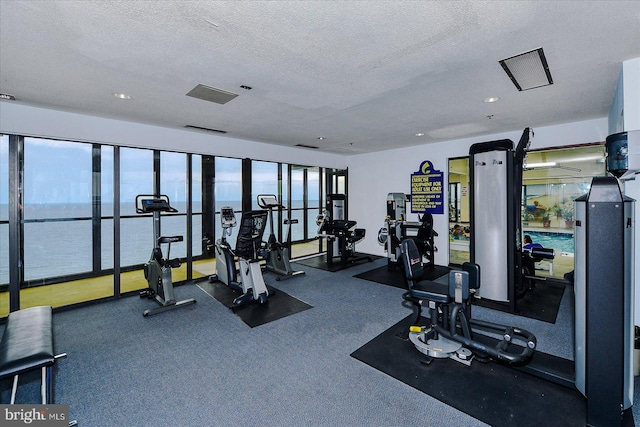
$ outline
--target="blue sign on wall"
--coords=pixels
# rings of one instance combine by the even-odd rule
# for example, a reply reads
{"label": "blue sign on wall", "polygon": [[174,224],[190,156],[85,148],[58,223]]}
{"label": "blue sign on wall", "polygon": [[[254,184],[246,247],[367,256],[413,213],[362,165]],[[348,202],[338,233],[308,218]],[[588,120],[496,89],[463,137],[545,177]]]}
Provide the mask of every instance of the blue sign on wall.
{"label": "blue sign on wall", "polygon": [[421,214],[425,213],[440,214],[444,214],[443,191],[443,172],[435,169],[430,161],[425,161],[421,163],[419,170],[411,174],[411,212]]}

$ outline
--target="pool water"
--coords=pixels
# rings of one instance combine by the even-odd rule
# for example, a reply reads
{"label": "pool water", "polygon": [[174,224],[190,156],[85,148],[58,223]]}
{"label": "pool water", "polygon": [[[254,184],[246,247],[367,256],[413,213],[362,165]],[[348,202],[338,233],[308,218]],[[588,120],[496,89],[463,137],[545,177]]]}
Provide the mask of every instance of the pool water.
{"label": "pool water", "polygon": [[551,248],[574,254],[574,245],[573,234],[546,232],[525,231],[523,234],[531,236],[533,242],[541,244],[544,248]]}

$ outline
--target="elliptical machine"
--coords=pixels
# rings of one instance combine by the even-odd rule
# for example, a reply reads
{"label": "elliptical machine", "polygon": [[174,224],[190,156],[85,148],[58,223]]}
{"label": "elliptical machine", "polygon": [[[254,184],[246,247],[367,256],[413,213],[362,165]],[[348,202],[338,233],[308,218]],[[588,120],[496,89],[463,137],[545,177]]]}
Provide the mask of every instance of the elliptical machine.
{"label": "elliptical machine", "polygon": [[[269,214],[270,234],[266,246],[266,269],[279,275],[276,279],[278,281],[296,276],[305,274],[303,270],[298,271],[294,271],[290,263],[289,248],[277,240],[275,233],[273,215],[275,209],[283,208],[274,194],[261,194],[257,196],[257,203],[263,209],[268,210]],[[291,241],[291,225],[298,223],[297,219],[286,218],[284,222],[288,226],[287,235],[287,243]]]}
{"label": "elliptical machine", "polygon": [[[146,310],[142,313],[145,317],[163,312],[172,309],[196,303],[196,299],[188,299],[179,301],[175,301],[174,289],[172,281],[172,268],[177,268],[181,266],[180,258],[170,259],[170,251],[171,243],[183,241],[183,236],[160,236],[160,212],[179,212],[170,206],[168,195],[137,195],[136,200],[136,213],[141,214],[153,213],[153,226],[154,246],[152,250],[150,259],[144,266],[144,276],[148,283],[148,288],[140,292],[140,297],[146,297],[155,300],[161,307]],[[167,244],[167,255],[164,259],[161,248],[161,244]]]}
{"label": "elliptical machine", "polygon": [[[233,300],[233,308],[252,301],[257,301],[262,304],[267,302],[269,296],[273,295],[274,291],[267,288],[262,275],[259,256],[262,239],[266,225],[267,211],[255,211],[243,212],[241,219],[235,250],[234,251],[226,240],[226,236],[231,234],[231,230],[236,224],[235,214],[232,207],[226,206],[221,209],[221,223],[223,230],[223,237],[216,241],[215,247],[216,257],[216,274],[209,278],[210,282],[220,281],[235,291],[243,293]],[[235,266],[237,256],[240,276]]]}

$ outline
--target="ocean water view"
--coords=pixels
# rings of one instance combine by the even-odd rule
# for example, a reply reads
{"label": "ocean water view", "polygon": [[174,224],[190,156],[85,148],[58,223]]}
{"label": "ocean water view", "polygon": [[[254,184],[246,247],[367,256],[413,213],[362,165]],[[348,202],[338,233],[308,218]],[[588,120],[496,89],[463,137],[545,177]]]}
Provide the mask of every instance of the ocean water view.
{"label": "ocean water view", "polygon": [[[91,204],[27,204],[24,209],[24,280],[33,281],[73,274],[90,273],[92,269],[93,255]],[[135,213],[135,203],[121,203],[120,240],[121,267],[143,264],[148,261],[153,247],[153,224],[151,215],[139,215]],[[179,213],[161,216],[161,235],[182,235],[186,240],[171,244],[170,258],[185,258],[187,253],[186,224],[186,203],[170,201]],[[103,203],[101,227],[101,269],[114,268],[113,205]],[[0,284],[9,282],[9,224],[0,224]],[[193,256],[202,255],[202,224],[201,205],[194,205],[192,247]],[[303,210],[292,210],[292,217],[300,221],[292,227],[292,241],[304,239]],[[234,207],[238,223],[241,215],[241,201],[221,201],[215,204],[218,211],[222,206]],[[316,236],[315,220],[318,209],[312,209],[308,216],[310,237]],[[8,205],[0,205],[0,221],[8,221]],[[215,215],[216,237],[221,237],[220,215]],[[227,240],[234,246],[237,234],[237,226]],[[270,232],[268,224],[264,237],[266,241]],[[296,201],[292,206],[302,206],[302,201]],[[166,257],[167,245],[162,245],[163,253]]]}

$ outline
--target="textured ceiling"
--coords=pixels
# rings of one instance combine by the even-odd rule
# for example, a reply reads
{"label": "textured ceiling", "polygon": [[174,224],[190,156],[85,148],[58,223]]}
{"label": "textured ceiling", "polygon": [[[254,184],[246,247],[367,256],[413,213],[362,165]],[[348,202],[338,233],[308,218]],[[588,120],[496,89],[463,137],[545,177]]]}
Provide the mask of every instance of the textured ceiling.
{"label": "textured ceiling", "polygon": [[[186,125],[227,131],[227,136],[289,146],[303,144],[338,153],[358,153],[596,118],[607,116],[623,60],[640,57],[640,1],[556,1],[552,2],[450,1],[269,2],[247,1],[0,1],[0,92],[16,96],[15,102],[182,129]],[[543,47],[555,84],[519,93],[497,61],[539,47]],[[185,95],[199,83],[240,95],[223,105]],[[482,100],[488,97],[500,97],[499,101],[489,105]],[[112,93],[127,93],[132,99],[117,99]]]}

